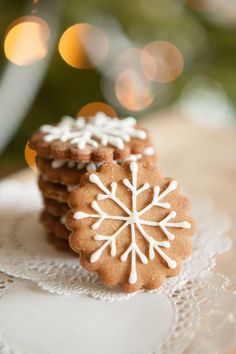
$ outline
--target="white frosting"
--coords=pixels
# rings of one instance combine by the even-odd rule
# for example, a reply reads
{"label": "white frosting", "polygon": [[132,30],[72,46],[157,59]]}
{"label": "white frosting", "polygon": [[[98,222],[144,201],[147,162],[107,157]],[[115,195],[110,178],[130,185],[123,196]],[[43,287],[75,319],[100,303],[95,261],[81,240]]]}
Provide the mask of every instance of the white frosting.
{"label": "white frosting", "polygon": [[[76,168],[79,170],[85,170],[85,169],[89,172],[95,171],[103,164],[101,163],[96,163],[92,162],[86,163],[82,162],[78,163],[74,161],[62,160],[52,160],[51,165],[52,169],[57,169],[61,167],[66,165],[70,168],[78,167]],[[142,158],[142,156],[153,156],[154,154],[154,149],[153,147],[149,147],[144,150],[143,155],[141,154],[131,154],[124,160],[117,160],[112,162],[116,163],[121,164],[125,161],[136,161],[136,162]]]}
{"label": "white frosting", "polygon": [[150,147],[145,148],[144,152],[143,150],[143,155],[146,156],[153,156],[155,152],[153,147],[150,146]]}
{"label": "white frosting", "polygon": [[101,165],[101,163],[96,163],[92,162],[86,163],[78,163],[74,161],[60,160],[52,160],[51,165],[51,166],[53,169],[57,169],[63,166],[67,165],[67,167],[71,168],[75,168],[75,167],[79,170],[85,170],[89,172],[92,172],[97,170]]}
{"label": "white frosting", "polygon": [[74,189],[78,187],[78,183],[77,185],[66,185],[67,191],[70,192],[74,190]]}
{"label": "white frosting", "polygon": [[[152,188],[153,192],[153,200],[145,207],[139,211],[137,209],[137,196],[151,188],[147,182],[139,188],[137,186],[138,171],[139,167],[136,162],[131,162],[130,167],[132,178],[131,182],[127,179],[123,179],[123,184],[131,191],[132,207],[130,210],[116,195],[117,185],[116,181],[111,183],[110,189],[107,188],[96,174],[91,174],[89,177],[90,182],[96,184],[103,193],[97,195],[97,201],[109,199],[116,203],[125,213],[125,216],[114,215],[105,213],[99,206],[98,202],[94,200],[91,205],[96,212],[95,214],[91,214],[80,211],[75,212],[73,216],[77,221],[86,218],[93,218],[98,220],[90,227],[95,230],[106,220],[118,220],[124,223],[111,235],[95,234],[94,240],[103,242],[101,246],[90,256],[90,262],[94,263],[100,258],[106,248],[110,245],[110,253],[112,257],[116,256],[116,240],[128,226],[130,227],[131,233],[130,245],[121,256],[120,259],[122,262],[126,262],[129,255],[131,255],[131,269],[129,279],[129,284],[135,284],[137,280],[136,261],[137,256],[143,264],[147,264],[149,260],[155,259],[155,251],[162,257],[167,264],[169,268],[175,269],[177,265],[176,261],[170,258],[163,250],[163,247],[167,249],[171,247],[170,241],[175,238],[175,234],[167,230],[170,228],[182,228],[187,229],[191,227],[190,223],[186,221],[175,222],[170,221],[176,217],[176,212],[172,211],[165,217],[161,221],[142,219],[141,216],[154,207],[170,209],[171,205],[163,200],[166,196],[177,188],[177,181],[172,181],[164,191],[160,194],[160,187],[156,186]],[[155,227],[161,228],[168,241],[156,241],[145,229],[145,225]],[[149,253],[148,258],[139,247],[136,237],[136,230],[138,230],[149,246]]]}
{"label": "white frosting", "polygon": [[55,169],[59,168],[63,166],[68,162],[65,160],[52,160],[51,166],[54,170]]}
{"label": "white frosting", "polygon": [[[125,160],[126,161],[134,161],[136,162],[142,158],[142,155],[140,154],[132,154],[128,156]],[[123,161],[120,162],[123,163]]]}
{"label": "white frosting", "polygon": [[60,220],[61,224],[66,225],[66,216],[64,215],[62,216],[61,216]]}
{"label": "white frosting", "polygon": [[86,167],[86,170],[89,172],[93,172],[97,170],[101,165],[101,163],[96,163],[90,162],[92,163],[88,163]]}
{"label": "white frosting", "polygon": [[98,147],[98,140],[103,146],[111,145],[119,149],[124,149],[124,143],[130,141],[131,138],[146,139],[146,132],[142,130],[136,129],[136,118],[130,117],[120,120],[117,118],[111,118],[107,116],[102,112],[98,112],[95,117],[88,120],[82,117],[76,119],[66,116],[62,120],[57,126],[43,125],[40,130],[45,133],[44,138],[45,141],[50,142],[55,140],[59,140],[63,142],[69,141],[73,144],[76,144],[79,149],[84,149],[88,145],[95,147]]}

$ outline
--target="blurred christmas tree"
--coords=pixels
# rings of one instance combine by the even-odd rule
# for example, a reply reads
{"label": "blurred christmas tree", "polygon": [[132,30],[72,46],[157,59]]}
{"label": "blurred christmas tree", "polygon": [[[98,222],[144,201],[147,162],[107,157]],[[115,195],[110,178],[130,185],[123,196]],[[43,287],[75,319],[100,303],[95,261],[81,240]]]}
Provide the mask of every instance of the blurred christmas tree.
{"label": "blurred christmas tree", "polygon": [[[115,108],[118,114],[125,115],[132,114],[138,117],[149,111],[160,109],[178,100],[184,88],[197,77],[204,77],[205,81],[213,80],[223,87],[228,98],[235,103],[236,97],[235,78],[236,74],[234,69],[236,52],[234,35],[236,26],[236,4],[231,0],[191,0],[184,2],[173,0],[130,0],[96,0],[88,1],[76,0],[66,1],[58,0],[50,3],[48,12],[57,16],[59,27],[55,28],[45,12],[49,1],[39,0],[30,2],[14,0],[1,0],[0,5],[1,16],[0,29],[3,48],[4,44],[4,35],[10,23],[23,15],[42,16],[48,23],[51,35],[56,35],[55,43],[50,62],[41,87],[23,122],[12,140],[8,145],[2,158],[2,165],[16,167],[25,165],[23,151],[29,135],[41,124],[48,121],[56,121],[64,114],[75,116],[82,106],[92,101],[106,101]],[[108,60],[96,68],[85,70],[73,67],[64,61],[58,51],[58,45],[61,37],[65,30],[78,23],[92,23],[103,29],[109,40]],[[116,59],[130,47],[143,48],[153,41],[165,41],[175,46],[182,55],[183,63],[177,53],[170,50],[166,55],[172,56],[171,61],[174,66],[173,79],[163,80],[163,70],[164,66],[157,66],[156,71],[146,89],[135,72],[137,68],[136,57],[121,57],[119,65],[123,65],[127,73],[120,77],[120,81],[116,83],[112,81],[117,73]],[[0,59],[2,76],[8,62],[2,49]],[[125,102],[128,96],[130,101]],[[176,70],[181,72],[176,74]]]}

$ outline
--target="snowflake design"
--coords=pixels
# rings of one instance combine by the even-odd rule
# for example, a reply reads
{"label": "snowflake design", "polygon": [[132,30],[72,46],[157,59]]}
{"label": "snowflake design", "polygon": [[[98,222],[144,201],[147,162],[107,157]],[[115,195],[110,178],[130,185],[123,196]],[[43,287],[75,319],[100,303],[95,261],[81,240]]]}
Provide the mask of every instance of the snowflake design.
{"label": "snowflake design", "polygon": [[41,126],[41,131],[45,133],[44,138],[45,142],[51,142],[55,140],[60,140],[63,142],[70,141],[71,144],[76,144],[79,149],[84,149],[86,145],[97,147],[99,141],[103,146],[107,146],[109,144],[123,150],[125,142],[129,142],[131,138],[147,139],[145,131],[136,129],[136,120],[132,116],[121,120],[117,118],[111,118],[99,111],[94,118],[87,120],[83,117],[76,119],[66,116],[62,120],[57,126],[45,125]]}
{"label": "snowflake design", "polygon": [[[119,216],[107,214],[99,207],[98,203],[94,200],[91,205],[93,209],[98,213],[90,214],[80,211],[75,212],[73,216],[77,221],[86,218],[91,218],[98,219],[92,226],[92,230],[96,230],[106,219],[123,221],[122,225],[116,232],[109,236],[98,234],[94,235],[94,240],[99,241],[103,241],[103,243],[90,257],[90,262],[93,263],[99,259],[106,248],[110,245],[110,255],[115,258],[117,252],[116,247],[116,239],[126,228],[130,227],[131,233],[131,242],[129,246],[121,256],[120,260],[125,263],[130,253],[131,255],[131,270],[129,280],[129,284],[135,284],[137,280],[136,261],[137,255],[143,264],[148,264],[148,257],[141,251],[136,241],[136,229],[138,229],[142,236],[149,245],[149,260],[155,259],[155,251],[162,257],[167,264],[169,268],[173,269],[177,266],[176,261],[172,259],[164,252],[162,248],[170,248],[172,243],[168,242],[174,239],[175,235],[167,229],[172,228],[181,228],[188,229],[192,226],[187,221],[175,222],[170,221],[176,217],[176,212],[172,211],[160,221],[150,221],[142,219],[142,216],[149,210],[156,206],[161,208],[170,209],[170,203],[162,201],[166,196],[177,188],[177,182],[173,180],[161,194],[159,186],[153,187],[153,200],[145,207],[139,211],[137,209],[137,197],[151,187],[147,182],[137,189],[137,180],[139,165],[135,162],[130,162],[130,169],[132,176],[132,183],[126,178],[122,182],[132,192],[132,211],[116,196],[117,182],[112,182],[109,190],[102,182],[96,174],[91,174],[89,177],[90,182],[95,183],[104,194],[97,194],[97,201],[108,199],[113,201],[125,212],[126,216]],[[162,228],[161,229],[169,241],[157,241],[146,232],[143,226],[145,225]]]}

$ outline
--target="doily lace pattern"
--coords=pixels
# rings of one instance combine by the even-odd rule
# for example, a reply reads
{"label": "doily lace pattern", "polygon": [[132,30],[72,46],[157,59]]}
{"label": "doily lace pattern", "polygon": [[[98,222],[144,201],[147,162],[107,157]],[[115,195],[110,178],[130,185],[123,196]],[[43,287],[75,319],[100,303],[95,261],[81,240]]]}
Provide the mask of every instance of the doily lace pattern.
{"label": "doily lace pattern", "polygon": [[[17,284],[17,279],[11,276],[4,273],[0,272],[0,298],[6,293],[9,288]],[[7,343],[4,342],[1,338],[1,333],[0,335],[0,353],[3,354],[15,354]]]}

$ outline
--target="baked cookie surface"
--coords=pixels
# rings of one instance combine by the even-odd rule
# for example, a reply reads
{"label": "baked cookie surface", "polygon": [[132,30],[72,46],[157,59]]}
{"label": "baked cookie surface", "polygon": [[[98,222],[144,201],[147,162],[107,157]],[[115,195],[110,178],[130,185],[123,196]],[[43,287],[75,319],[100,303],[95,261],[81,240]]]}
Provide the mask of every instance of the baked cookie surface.
{"label": "baked cookie surface", "polygon": [[66,225],[72,232],[69,239],[71,248],[76,252],[80,253],[80,261],[83,266],[90,271],[96,271],[103,283],[109,286],[120,285],[124,291],[133,292],[142,289],[154,289],[161,286],[166,277],[176,276],[180,272],[183,260],[191,254],[192,246],[191,237],[195,230],[194,222],[189,215],[190,204],[187,198],[182,195],[176,181],[162,176],[159,171],[152,167],[136,162],[127,163],[121,166],[113,163],[103,165],[98,172],[88,173],[82,178],[79,188],[72,191],[69,200],[70,210],[67,215]]}

